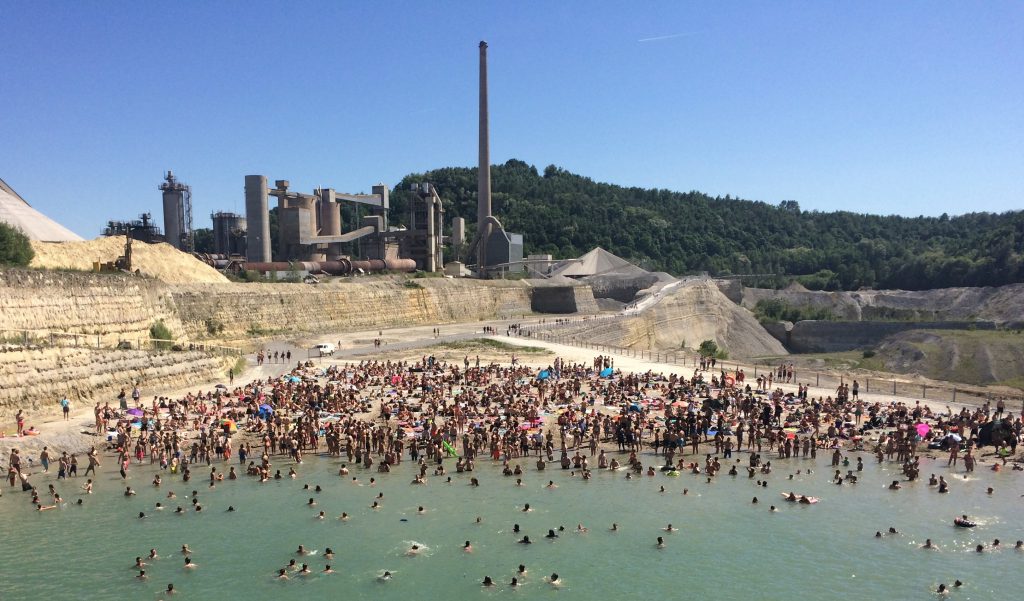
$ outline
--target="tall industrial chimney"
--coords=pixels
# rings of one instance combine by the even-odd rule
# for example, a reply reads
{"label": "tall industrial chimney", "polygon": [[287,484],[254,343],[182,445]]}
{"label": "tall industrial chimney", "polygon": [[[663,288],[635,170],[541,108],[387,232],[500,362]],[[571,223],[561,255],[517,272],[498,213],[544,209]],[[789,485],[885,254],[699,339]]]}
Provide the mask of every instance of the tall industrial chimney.
{"label": "tall industrial chimney", "polygon": [[487,242],[489,238],[491,227],[487,220],[491,215],[491,191],[489,147],[488,85],[487,80],[487,44],[484,40],[479,43],[479,152],[478,179],[478,225],[477,230],[479,238],[477,257],[478,270],[483,274],[487,264]]}

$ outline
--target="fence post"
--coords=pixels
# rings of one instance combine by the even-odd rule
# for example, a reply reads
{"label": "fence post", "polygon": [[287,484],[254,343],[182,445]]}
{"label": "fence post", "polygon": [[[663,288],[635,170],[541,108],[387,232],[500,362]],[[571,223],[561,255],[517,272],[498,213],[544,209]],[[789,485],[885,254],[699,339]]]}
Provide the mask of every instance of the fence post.
{"label": "fence post", "polygon": [[896,382],[897,381],[893,380],[893,395],[896,395]]}
{"label": "fence post", "polygon": [[922,398],[924,399],[928,398],[926,396],[926,385],[922,385]]}
{"label": "fence post", "polygon": [[957,389],[954,386],[952,393],[952,401],[955,402],[956,400]]}
{"label": "fence post", "polygon": [[870,393],[870,380],[868,377],[865,381],[866,392]]}
{"label": "fence post", "polygon": [[817,373],[816,371],[816,387],[820,387],[820,373]]}

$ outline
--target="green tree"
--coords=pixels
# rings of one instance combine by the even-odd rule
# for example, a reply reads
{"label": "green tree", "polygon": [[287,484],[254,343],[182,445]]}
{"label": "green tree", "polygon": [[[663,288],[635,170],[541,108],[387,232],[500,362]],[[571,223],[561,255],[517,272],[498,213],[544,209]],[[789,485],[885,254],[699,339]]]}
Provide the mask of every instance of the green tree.
{"label": "green tree", "polygon": [[0,221],[0,265],[11,266],[27,266],[35,255],[30,240],[20,229]]}

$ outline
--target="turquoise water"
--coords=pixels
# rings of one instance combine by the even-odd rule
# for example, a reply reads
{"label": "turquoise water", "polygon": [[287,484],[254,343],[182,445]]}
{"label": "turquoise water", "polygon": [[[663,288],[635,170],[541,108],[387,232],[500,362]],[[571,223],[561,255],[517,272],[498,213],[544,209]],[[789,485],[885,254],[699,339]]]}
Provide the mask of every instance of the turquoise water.
{"label": "turquoise water", "polygon": [[[59,511],[35,512],[24,494],[5,487],[0,509],[4,527],[0,556],[0,599],[156,599],[170,581],[180,593],[175,598],[265,600],[312,598],[387,599],[484,598],[514,594],[524,598],[670,598],[789,599],[796,593],[809,599],[930,598],[935,584],[960,579],[967,584],[954,595],[960,599],[1006,599],[1009,586],[1020,587],[1024,555],[1011,547],[1024,533],[1019,515],[1024,489],[1020,472],[980,473],[967,482],[954,481],[949,495],[940,495],[923,480],[894,492],[884,488],[897,474],[864,455],[867,466],[858,485],[832,486],[827,461],[820,458],[814,473],[787,481],[786,474],[815,465],[808,459],[776,460],[766,489],[746,477],[722,475],[709,485],[702,476],[624,478],[624,472],[599,472],[587,483],[562,470],[526,471],[522,488],[491,464],[478,467],[479,488],[468,486],[469,476],[430,477],[428,486],[411,486],[410,463],[388,476],[353,470],[365,485],[374,476],[378,484],[359,486],[337,475],[337,459],[315,458],[298,467],[299,478],[260,484],[247,478],[220,483],[213,491],[200,479],[185,485],[166,476],[162,489],[151,487],[152,468],[134,467],[128,481],[139,495],[126,498],[117,472],[102,474],[84,506],[72,505],[82,478],[57,487],[70,504]],[[273,579],[301,544],[311,549],[333,548],[335,574]],[[136,581],[133,561],[155,546],[163,557],[148,567],[149,581]],[[801,506],[781,502],[780,492],[790,490],[821,497],[819,505]],[[205,510],[176,516],[172,507],[192,505],[185,495],[196,489]],[[980,522],[974,530],[953,529],[951,518],[965,512]],[[524,586],[514,591],[506,586],[520,562],[529,568]],[[1000,537],[1006,549],[977,555],[973,546]],[[187,543],[199,568],[185,571],[179,548]],[[511,530],[516,522],[536,543],[522,546]],[[567,531],[554,542],[543,539],[547,529],[564,525]],[[553,571],[561,575],[564,586],[556,590],[542,580]],[[429,549],[418,557],[404,555],[414,541]],[[929,536],[943,549],[929,552],[917,547]],[[319,554],[305,559],[316,573],[326,562]],[[874,532],[891,526],[903,533],[875,539]],[[927,460],[922,473],[950,474]],[[382,569],[396,573],[386,584],[375,579]],[[499,585],[485,590],[479,581],[491,575]],[[385,494],[379,511],[369,507],[380,492]],[[325,488],[320,494],[301,489],[304,483]],[[591,530],[584,535],[572,532],[580,521]],[[172,505],[164,512],[152,511],[157,501]],[[470,555],[460,550],[467,538],[475,548]],[[661,531],[669,521],[681,531],[669,534]],[[333,519],[344,511],[353,516],[348,523]],[[665,549],[654,546],[658,535],[667,539]],[[34,478],[42,490],[53,480]],[[329,515],[326,521],[313,518],[320,509]],[[315,508],[305,505],[311,495],[319,501]],[[620,532],[607,531],[612,522],[619,523]],[[560,488],[543,488],[553,478]],[[172,489],[179,499],[163,498]],[[535,511],[519,511],[527,502]]]}

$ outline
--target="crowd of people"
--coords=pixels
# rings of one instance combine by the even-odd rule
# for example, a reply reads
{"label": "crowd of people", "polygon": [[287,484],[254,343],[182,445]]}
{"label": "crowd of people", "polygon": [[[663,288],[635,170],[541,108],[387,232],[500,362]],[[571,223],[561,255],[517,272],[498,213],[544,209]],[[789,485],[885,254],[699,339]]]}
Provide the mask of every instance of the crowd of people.
{"label": "crowd of people", "polygon": [[[97,445],[88,452],[82,494],[92,493],[92,480],[107,450],[123,481],[134,467],[148,463],[155,467],[154,486],[178,479],[208,478],[211,484],[245,476],[260,482],[297,476],[296,469],[309,454],[343,459],[339,476],[358,468],[387,474],[406,461],[415,466],[413,484],[426,484],[427,478],[474,471],[479,461],[501,462],[503,476],[518,477],[527,469],[562,469],[587,480],[594,469],[624,470],[627,478],[664,472],[699,474],[711,481],[727,466],[729,475],[738,475],[732,454],[747,451],[746,474],[750,479],[772,473],[772,460],[830,454],[836,485],[855,483],[864,466],[861,456],[852,467],[850,451],[873,452],[878,462],[896,461],[909,482],[919,478],[921,453],[941,450],[949,455],[948,467],[974,471],[979,444],[993,442],[985,430],[1002,432],[992,470],[1009,464],[1021,435],[1021,419],[1000,405],[936,412],[923,403],[864,401],[855,393],[813,397],[803,385],[785,390],[779,383],[793,379],[789,365],[747,383],[741,371],[727,373],[710,361],[689,375],[616,372],[612,357],[599,356],[587,364],[556,359],[544,369],[519,365],[483,364],[466,356],[461,364],[423,356],[417,361],[372,360],[321,367],[301,360],[286,374],[172,399],[158,396],[145,403],[134,389],[132,407],[97,403],[94,408],[96,433],[108,438],[108,446]],[[65,500],[51,483],[43,493],[31,481],[20,451],[10,453],[8,478],[12,487],[19,481],[40,512],[60,507]],[[78,455],[44,448],[38,459],[45,475],[56,458],[58,482],[78,477]],[[818,500],[789,492],[786,500],[810,504]],[[945,478],[930,481],[942,494],[949,491]],[[268,353],[257,360],[288,360]],[[193,511],[202,511],[194,493]]]}

